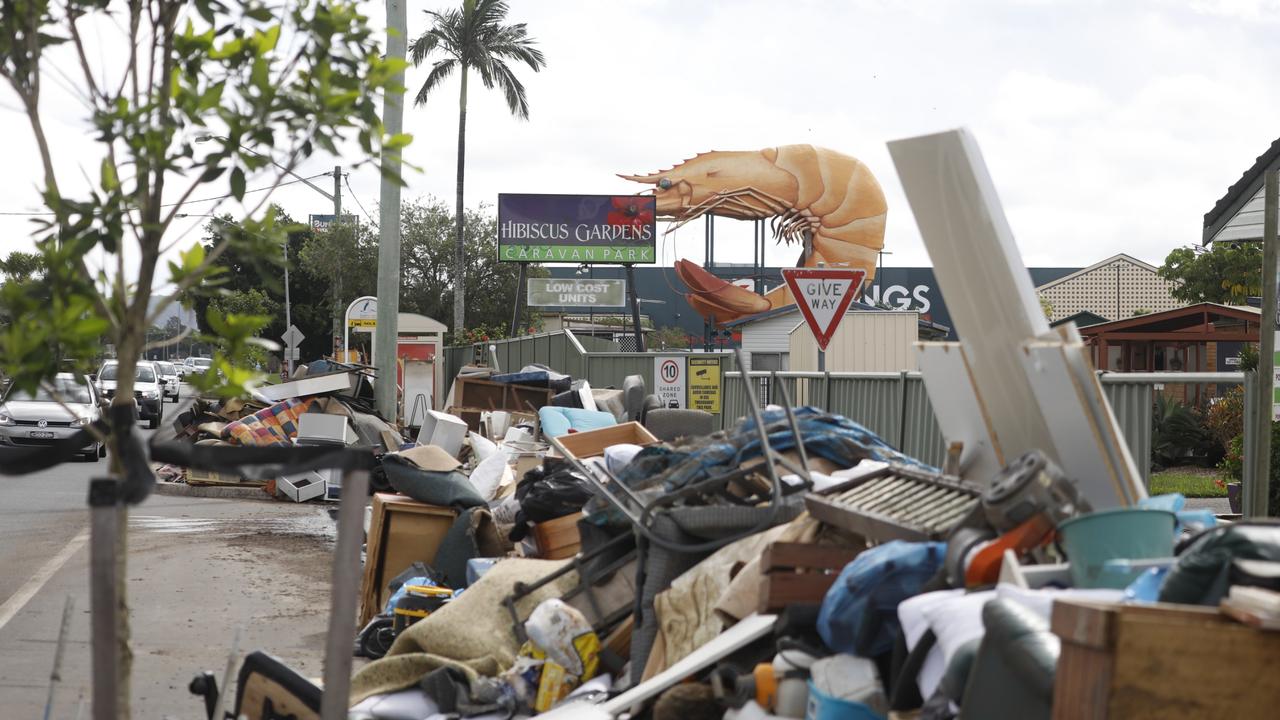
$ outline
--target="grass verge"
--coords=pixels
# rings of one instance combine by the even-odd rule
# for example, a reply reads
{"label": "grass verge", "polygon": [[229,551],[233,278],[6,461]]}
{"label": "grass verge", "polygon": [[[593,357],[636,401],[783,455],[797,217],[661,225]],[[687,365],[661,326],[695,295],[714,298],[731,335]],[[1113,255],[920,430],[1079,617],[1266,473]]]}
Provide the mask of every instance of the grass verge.
{"label": "grass verge", "polygon": [[1173,468],[1151,474],[1149,494],[1154,495],[1178,492],[1189,498],[1226,497],[1228,492],[1225,486],[1219,486],[1216,481],[1220,479],[1218,472],[1210,469],[1191,467]]}

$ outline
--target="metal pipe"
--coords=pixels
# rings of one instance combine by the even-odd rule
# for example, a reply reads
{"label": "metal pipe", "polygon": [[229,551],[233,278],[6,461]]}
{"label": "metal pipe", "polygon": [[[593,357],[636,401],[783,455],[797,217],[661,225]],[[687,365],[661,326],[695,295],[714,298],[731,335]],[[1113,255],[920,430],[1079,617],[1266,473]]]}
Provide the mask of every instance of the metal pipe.
{"label": "metal pipe", "polygon": [[323,693],[321,715],[322,720],[343,720],[347,717],[352,665],[352,641],[356,633],[357,602],[362,574],[360,559],[360,550],[364,540],[363,513],[368,492],[369,473],[364,470],[346,471],[343,476],[341,501],[337,521],[337,538],[331,587],[330,609],[323,674]]}

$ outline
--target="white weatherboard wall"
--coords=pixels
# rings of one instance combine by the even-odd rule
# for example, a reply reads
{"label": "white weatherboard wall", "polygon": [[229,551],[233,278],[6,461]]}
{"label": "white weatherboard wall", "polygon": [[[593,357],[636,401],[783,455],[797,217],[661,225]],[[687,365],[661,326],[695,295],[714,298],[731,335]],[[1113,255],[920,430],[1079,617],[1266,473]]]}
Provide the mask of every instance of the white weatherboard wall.
{"label": "white weatherboard wall", "polygon": [[1213,241],[1252,241],[1261,240],[1263,235],[1264,205],[1264,190],[1263,183],[1259,182],[1259,186],[1254,196],[1237,211],[1222,227],[1213,237]]}
{"label": "white weatherboard wall", "polygon": [[[914,345],[918,341],[919,315],[915,312],[897,312],[854,311],[847,313],[829,343],[825,360],[826,371],[835,372],[893,372],[918,369]],[[817,344],[807,323],[795,324],[795,315],[788,315],[792,320],[792,329],[789,334],[790,367],[794,371],[817,371]]]}
{"label": "white weatherboard wall", "polygon": [[790,332],[801,319],[798,312],[783,314],[744,324],[741,330],[741,345],[749,371],[753,368],[750,358],[752,353],[788,353],[790,346]]}

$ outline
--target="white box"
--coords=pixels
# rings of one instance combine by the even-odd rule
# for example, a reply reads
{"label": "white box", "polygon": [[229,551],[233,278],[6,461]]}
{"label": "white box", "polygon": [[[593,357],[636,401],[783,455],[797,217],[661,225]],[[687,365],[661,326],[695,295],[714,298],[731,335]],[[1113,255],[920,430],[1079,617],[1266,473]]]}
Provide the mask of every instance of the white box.
{"label": "white box", "polygon": [[417,445],[434,445],[443,449],[450,455],[456,458],[461,450],[462,444],[468,431],[468,426],[462,419],[450,414],[429,409],[424,419],[417,438]]}
{"label": "white box", "polygon": [[284,476],[277,479],[277,491],[295,502],[303,502],[325,495],[327,484],[327,474],[332,471],[318,471],[312,470],[292,475]]}
{"label": "white box", "polygon": [[348,445],[356,443],[358,438],[351,428],[345,416],[320,413],[303,413],[298,420],[298,430],[296,438],[299,444],[304,444],[308,440],[321,440]]}

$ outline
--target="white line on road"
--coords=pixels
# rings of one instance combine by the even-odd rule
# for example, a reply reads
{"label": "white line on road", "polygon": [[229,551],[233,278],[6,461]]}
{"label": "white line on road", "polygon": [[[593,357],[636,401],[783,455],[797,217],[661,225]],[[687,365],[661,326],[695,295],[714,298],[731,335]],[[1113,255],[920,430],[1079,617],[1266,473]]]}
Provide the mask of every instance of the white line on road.
{"label": "white line on road", "polygon": [[4,628],[41,589],[53,576],[89,539],[89,531],[87,527],[66,544],[58,553],[37,570],[37,572],[0,606],[0,629]]}

